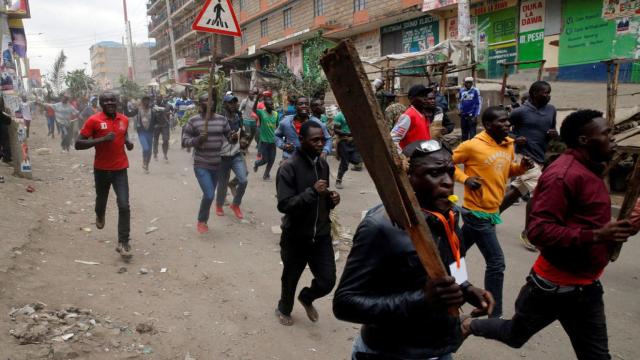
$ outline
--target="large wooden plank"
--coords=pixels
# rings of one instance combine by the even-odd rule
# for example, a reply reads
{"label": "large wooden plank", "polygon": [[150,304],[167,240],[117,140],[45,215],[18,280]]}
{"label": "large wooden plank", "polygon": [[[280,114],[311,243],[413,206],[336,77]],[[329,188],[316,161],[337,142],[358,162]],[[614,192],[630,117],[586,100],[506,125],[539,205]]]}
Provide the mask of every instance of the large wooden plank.
{"label": "large wooden plank", "polygon": [[[377,103],[371,86],[356,50],[350,39],[341,42],[322,57],[321,64],[342,111],[348,121],[354,140],[392,222],[403,229],[409,234],[424,268],[431,279],[447,275],[431,233],[421,212],[419,204],[405,172],[399,165],[398,154],[390,136],[390,132],[385,124],[384,117]],[[450,313],[457,314],[457,309],[450,309]]]}
{"label": "large wooden plank", "polygon": [[[628,189],[623,200],[619,214],[618,219],[619,220],[629,219],[640,195],[640,158],[638,158],[635,163],[633,172],[632,172]],[[615,246],[611,254],[610,259],[612,261],[616,261],[619,256],[622,246],[621,242]]]}

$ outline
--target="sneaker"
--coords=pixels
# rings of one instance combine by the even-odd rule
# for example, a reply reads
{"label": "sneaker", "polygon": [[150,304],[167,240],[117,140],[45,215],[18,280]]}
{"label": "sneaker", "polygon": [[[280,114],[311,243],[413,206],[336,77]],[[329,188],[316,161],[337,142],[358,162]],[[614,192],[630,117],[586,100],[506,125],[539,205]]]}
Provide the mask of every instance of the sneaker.
{"label": "sneaker", "polygon": [[245,218],[244,217],[242,212],[239,206],[233,204],[229,206],[230,208],[234,213],[236,217],[236,218],[241,219]]}
{"label": "sneaker", "polygon": [[131,248],[128,242],[119,242],[117,247],[116,250],[123,258],[128,258],[132,257]]}
{"label": "sneaker", "polygon": [[267,182],[271,181],[271,179],[270,175],[266,175],[264,176],[263,177],[263,181]]}
{"label": "sneaker", "polygon": [[339,189],[343,189],[342,182],[342,180],[336,180],[336,188]]}
{"label": "sneaker", "polygon": [[198,222],[197,225],[197,229],[198,233],[203,234],[207,233],[209,230],[208,226],[206,223],[202,222]]}
{"label": "sneaker", "polygon": [[361,163],[357,163],[359,164],[354,164],[351,168],[352,171],[362,171],[363,169],[363,164]]}
{"label": "sneaker", "polygon": [[216,207],[215,211],[217,216],[224,216],[224,211],[222,206],[220,206],[216,205]]}
{"label": "sneaker", "polygon": [[99,229],[103,229],[105,225],[105,221],[104,217],[102,217],[96,216],[96,228]]}
{"label": "sneaker", "polygon": [[523,243],[523,245],[526,249],[530,251],[535,252],[537,251],[537,249],[534,245],[530,243],[525,232],[524,231],[520,234],[520,238]]}

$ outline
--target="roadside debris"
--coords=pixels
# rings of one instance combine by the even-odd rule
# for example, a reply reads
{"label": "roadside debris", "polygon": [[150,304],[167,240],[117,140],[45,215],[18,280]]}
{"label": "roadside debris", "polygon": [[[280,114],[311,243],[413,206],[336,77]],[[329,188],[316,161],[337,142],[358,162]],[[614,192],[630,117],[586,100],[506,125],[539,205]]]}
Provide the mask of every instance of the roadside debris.
{"label": "roadside debris", "polygon": [[158,230],[160,228],[153,226],[146,228],[145,234],[149,234],[154,232]]}
{"label": "roadside debris", "polygon": [[74,260],[74,262],[87,265],[100,265],[100,263],[98,262],[89,261],[79,260]]}

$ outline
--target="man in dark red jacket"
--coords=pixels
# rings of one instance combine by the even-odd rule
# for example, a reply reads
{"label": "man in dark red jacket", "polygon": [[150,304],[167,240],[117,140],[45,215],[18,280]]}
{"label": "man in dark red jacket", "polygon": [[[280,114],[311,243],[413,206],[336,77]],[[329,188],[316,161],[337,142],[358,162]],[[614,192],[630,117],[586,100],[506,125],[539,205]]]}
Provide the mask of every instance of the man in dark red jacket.
{"label": "man in dark red jacket", "polygon": [[463,334],[472,334],[500,341],[512,347],[519,348],[532,336],[557,319],[568,334],[578,359],[610,359],[603,299],[603,288],[599,279],[608,263],[611,250],[617,243],[625,241],[636,232],[629,221],[611,221],[611,204],[609,194],[601,175],[612,153],[611,129],[600,112],[592,110],[580,110],[569,115],[562,124],[561,137],[569,149],[546,169],[542,175],[536,188],[528,232],[530,241],[541,251],[517,299],[515,315],[511,320],[496,319],[476,320],[467,319],[462,323]]}

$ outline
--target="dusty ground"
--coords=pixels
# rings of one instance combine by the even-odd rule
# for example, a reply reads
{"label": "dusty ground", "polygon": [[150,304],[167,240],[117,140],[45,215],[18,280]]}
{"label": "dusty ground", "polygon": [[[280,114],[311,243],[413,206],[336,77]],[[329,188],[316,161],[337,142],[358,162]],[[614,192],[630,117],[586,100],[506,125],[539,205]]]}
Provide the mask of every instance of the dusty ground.
{"label": "dusty ground", "polygon": [[[151,162],[151,175],[142,174],[139,145],[130,155],[129,181],[131,190],[133,260],[125,264],[115,252],[117,210],[113,193],[109,203],[106,228],[101,231],[95,230],[93,209],[94,195],[91,169],[93,150],[60,155],[58,140],[45,139],[46,127],[41,119],[36,119],[31,144],[35,180],[29,181],[10,176],[11,169],[2,165],[0,171],[7,181],[0,185],[0,358],[15,360],[45,358],[50,355],[56,358],[115,359],[347,359],[358,325],[337,321],[331,313],[331,295],[316,302],[322,318],[317,324],[310,323],[299,306],[294,307],[294,327],[283,327],[277,323],[273,312],[279,293],[280,264],[277,235],[270,228],[280,223],[280,215],[275,208],[275,185],[250,172],[248,192],[242,205],[248,222],[240,222],[229,216],[212,218],[210,235],[198,236],[194,225],[200,194],[192,169],[190,155],[172,145],[169,163]],[[609,266],[603,278],[611,347],[615,359],[640,359],[636,336],[640,329],[640,288],[639,239],[635,238],[625,247],[619,260]],[[46,310],[63,310],[71,306],[92,311],[85,320],[94,319],[97,325],[88,331],[66,330],[77,335],[65,343],[21,345],[9,332],[25,319],[19,316],[14,322],[8,314],[12,309],[36,302],[47,304]],[[540,360],[574,358],[568,338],[555,322],[518,351],[486,340],[468,339],[455,359],[505,359],[524,358]],[[499,233],[507,259],[505,294],[505,316],[512,315],[514,298],[536,256],[520,247],[517,237],[523,223],[524,209],[521,205],[507,212]],[[348,172],[338,213],[345,231],[354,232],[362,211],[380,202],[367,173]],[[468,255],[472,281],[481,285],[483,261],[475,247]],[[341,244],[338,271],[342,271],[349,247]],[[140,334],[135,328],[142,323],[151,324],[155,332]],[[52,155],[36,155],[34,149],[51,147]],[[37,190],[27,194],[25,187],[31,183]],[[100,265],[85,265],[74,260],[96,262]],[[309,273],[304,274],[301,284],[309,283]],[[145,234],[149,227],[158,227],[156,231]],[[331,159],[333,174],[338,164]],[[141,268],[149,269],[147,274],[139,274]]]}

